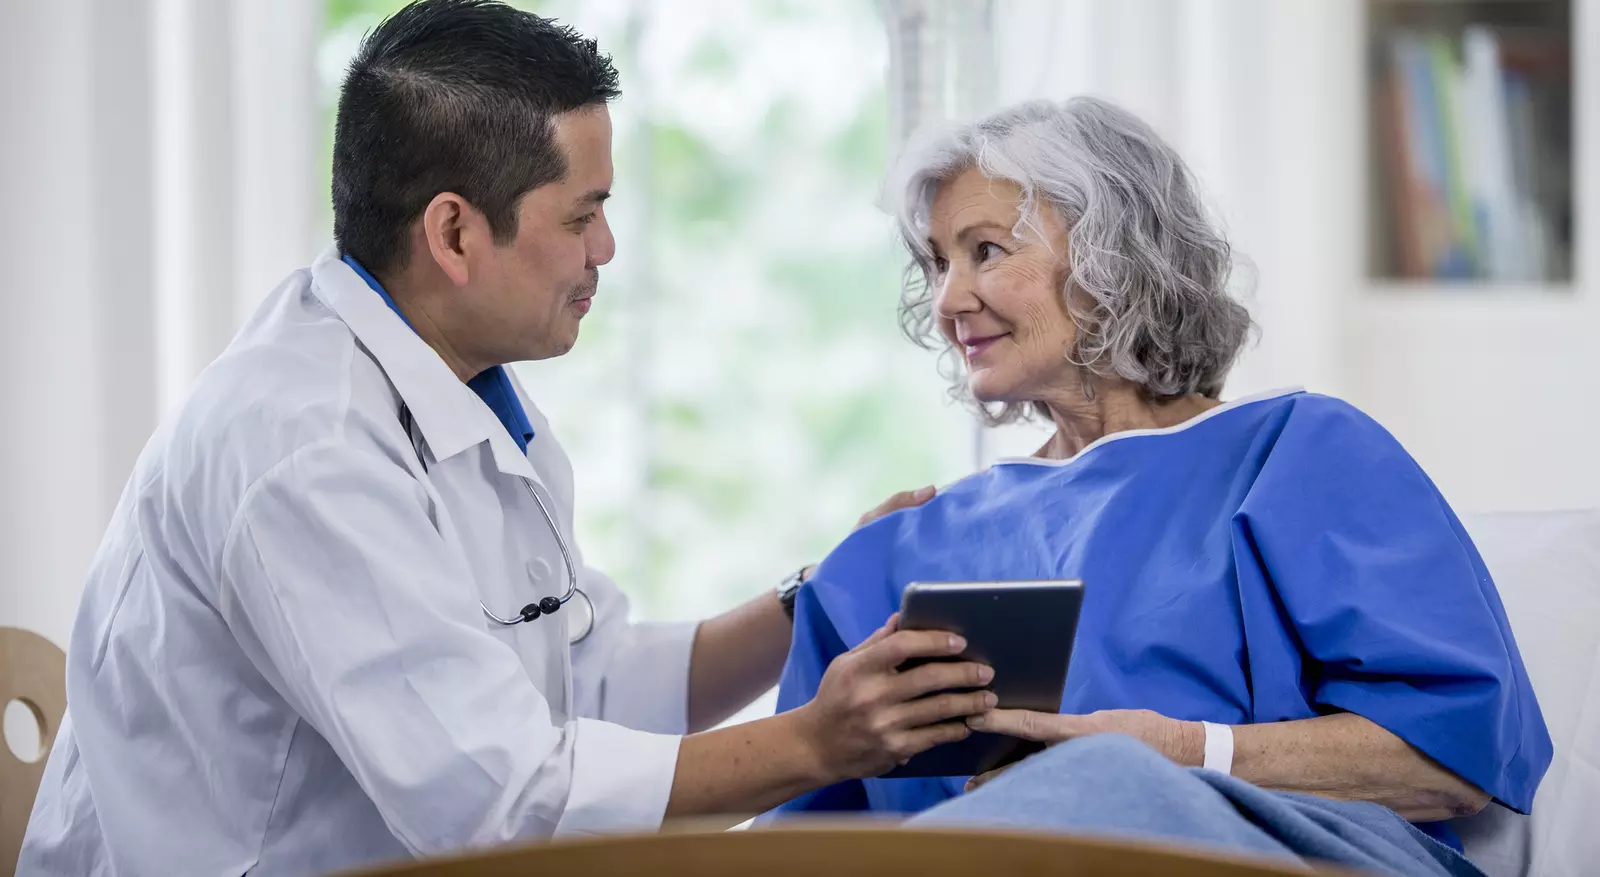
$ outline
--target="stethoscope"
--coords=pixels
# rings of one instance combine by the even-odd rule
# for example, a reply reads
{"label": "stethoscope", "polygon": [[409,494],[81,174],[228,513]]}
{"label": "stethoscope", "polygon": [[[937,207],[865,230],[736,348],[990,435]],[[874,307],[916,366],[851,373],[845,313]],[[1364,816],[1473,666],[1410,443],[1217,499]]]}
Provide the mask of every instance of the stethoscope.
{"label": "stethoscope", "polygon": [[[497,624],[508,627],[535,620],[542,616],[552,615],[578,597],[568,617],[573,621],[568,627],[569,644],[574,645],[582,641],[591,633],[594,623],[594,611],[592,601],[577,585],[578,578],[575,564],[568,545],[547,506],[528,478],[519,478],[545,519],[560,551],[567,576],[567,587],[562,597],[548,596],[524,606],[514,615],[503,617],[490,610],[480,599],[480,607],[485,616]],[[399,410],[399,417],[424,472],[428,470],[422,439],[415,426],[409,407],[402,403]]]}

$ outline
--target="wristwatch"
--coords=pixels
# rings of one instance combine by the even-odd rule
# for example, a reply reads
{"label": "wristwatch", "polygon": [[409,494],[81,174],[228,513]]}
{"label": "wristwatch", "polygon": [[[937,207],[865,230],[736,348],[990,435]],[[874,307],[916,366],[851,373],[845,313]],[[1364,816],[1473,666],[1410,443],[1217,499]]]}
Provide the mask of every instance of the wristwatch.
{"label": "wristwatch", "polygon": [[808,564],[785,577],[776,589],[776,594],[786,614],[793,621],[795,613],[795,605],[798,593],[813,566]]}

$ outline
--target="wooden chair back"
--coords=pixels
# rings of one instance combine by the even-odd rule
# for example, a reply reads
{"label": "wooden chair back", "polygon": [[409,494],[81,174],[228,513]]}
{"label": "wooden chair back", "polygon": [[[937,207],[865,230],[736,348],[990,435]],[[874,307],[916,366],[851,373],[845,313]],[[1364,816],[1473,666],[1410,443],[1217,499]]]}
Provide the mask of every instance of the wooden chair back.
{"label": "wooden chair back", "polygon": [[16,754],[4,740],[0,740],[0,877],[13,877],[23,837],[45,766],[45,760],[65,713],[65,656],[61,649],[43,636],[18,628],[0,627],[0,710],[17,700],[25,707],[38,725],[39,752]]}

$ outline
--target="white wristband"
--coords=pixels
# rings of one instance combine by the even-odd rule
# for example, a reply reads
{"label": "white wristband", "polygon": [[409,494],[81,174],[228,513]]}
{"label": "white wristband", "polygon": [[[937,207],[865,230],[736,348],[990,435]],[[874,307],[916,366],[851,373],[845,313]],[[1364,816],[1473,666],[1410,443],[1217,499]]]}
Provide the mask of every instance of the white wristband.
{"label": "white wristband", "polygon": [[1206,722],[1202,722],[1205,734],[1203,768],[1226,774],[1231,774],[1234,751],[1234,736],[1231,726]]}

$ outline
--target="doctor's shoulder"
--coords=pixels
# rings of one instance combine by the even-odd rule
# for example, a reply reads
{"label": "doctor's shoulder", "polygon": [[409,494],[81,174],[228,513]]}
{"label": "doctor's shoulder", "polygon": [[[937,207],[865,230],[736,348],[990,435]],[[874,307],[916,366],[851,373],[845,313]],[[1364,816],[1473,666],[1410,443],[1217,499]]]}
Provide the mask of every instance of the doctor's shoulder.
{"label": "doctor's shoulder", "polygon": [[188,396],[158,434],[158,464],[167,478],[190,482],[191,488],[231,506],[257,481],[312,448],[347,444],[352,452],[374,452],[394,438],[383,434],[386,423],[366,409],[383,407],[392,390],[381,370],[338,318],[320,319],[313,313],[298,321],[252,321],[196,380]]}

